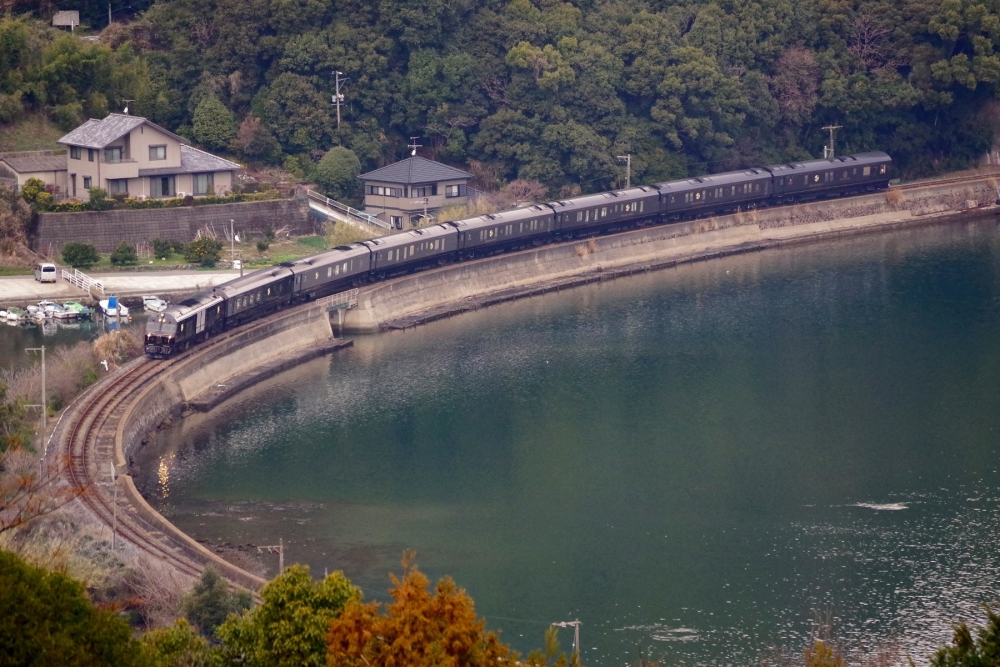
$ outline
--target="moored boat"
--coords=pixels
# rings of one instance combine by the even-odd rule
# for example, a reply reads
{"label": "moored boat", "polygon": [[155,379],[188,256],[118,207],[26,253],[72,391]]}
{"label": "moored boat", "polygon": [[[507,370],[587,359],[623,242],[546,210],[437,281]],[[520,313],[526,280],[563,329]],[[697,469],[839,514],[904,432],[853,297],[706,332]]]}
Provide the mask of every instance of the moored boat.
{"label": "moored boat", "polygon": [[155,312],[162,312],[167,308],[168,304],[165,300],[153,295],[144,295],[142,298],[144,309]]}
{"label": "moored boat", "polygon": [[78,317],[85,318],[92,317],[95,311],[90,307],[75,301],[67,301],[61,305],[67,310],[77,313]]}
{"label": "moored boat", "polygon": [[44,310],[47,317],[51,317],[60,320],[69,320],[77,318],[77,313],[66,308],[55,302],[49,301],[42,301],[38,303],[38,307]]}
{"label": "moored boat", "polygon": [[99,304],[102,311],[106,316],[114,317],[116,314],[120,317],[129,317],[129,309],[119,301],[116,300],[116,306],[113,308],[109,308],[109,306],[111,299],[100,299]]}

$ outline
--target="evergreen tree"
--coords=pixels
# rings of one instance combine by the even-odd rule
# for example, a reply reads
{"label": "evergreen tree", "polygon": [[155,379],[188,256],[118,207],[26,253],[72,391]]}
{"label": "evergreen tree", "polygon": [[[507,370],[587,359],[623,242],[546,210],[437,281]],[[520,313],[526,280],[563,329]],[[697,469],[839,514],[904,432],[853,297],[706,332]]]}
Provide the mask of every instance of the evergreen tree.
{"label": "evergreen tree", "polygon": [[214,150],[222,150],[228,148],[237,135],[237,125],[234,115],[215,96],[207,96],[199,103],[193,115],[193,126],[194,136],[197,141],[207,147]]}
{"label": "evergreen tree", "polygon": [[358,192],[359,186],[358,178],[361,168],[360,160],[354,152],[344,147],[337,146],[330,149],[323,157],[314,169],[315,179],[327,194],[335,199],[350,199]]}

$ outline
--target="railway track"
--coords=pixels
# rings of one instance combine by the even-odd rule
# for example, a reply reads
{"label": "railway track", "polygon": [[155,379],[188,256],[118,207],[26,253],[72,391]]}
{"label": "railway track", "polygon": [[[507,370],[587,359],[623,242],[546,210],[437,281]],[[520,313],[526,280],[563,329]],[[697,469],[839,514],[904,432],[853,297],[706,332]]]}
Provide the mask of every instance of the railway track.
{"label": "railway track", "polygon": [[970,182],[979,181],[985,178],[994,177],[1000,179],[1000,171],[990,173],[982,173],[956,177],[937,180],[924,181],[890,186],[890,190],[910,190],[923,188],[958,184],[966,182]]}
{"label": "railway track", "polygon": [[66,426],[68,434],[65,440],[67,449],[66,476],[75,487],[84,490],[78,499],[106,526],[117,525],[117,538],[129,542],[146,555],[166,563],[185,575],[198,577],[203,568],[173,543],[168,536],[146,524],[128,507],[123,493],[118,494],[116,513],[114,495],[111,491],[111,463],[117,426],[127,406],[129,397],[141,389],[147,381],[162,370],[162,364],[143,358],[123,371],[106,385],[84,397],[85,402],[76,411],[71,422]]}

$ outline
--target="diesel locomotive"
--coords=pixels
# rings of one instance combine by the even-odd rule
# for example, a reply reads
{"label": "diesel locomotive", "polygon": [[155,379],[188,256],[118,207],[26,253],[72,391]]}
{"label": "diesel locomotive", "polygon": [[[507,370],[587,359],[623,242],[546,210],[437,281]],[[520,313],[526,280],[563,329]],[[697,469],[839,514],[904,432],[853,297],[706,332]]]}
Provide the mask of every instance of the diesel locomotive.
{"label": "diesel locomotive", "polygon": [[575,238],[762,207],[859,194],[888,188],[892,159],[882,151],[743,170],[576,197],[432,226],[343,246],[242,276],[170,307],[148,319],[144,342],[147,356],[164,359],[218,333],[284,307],[423,268]]}

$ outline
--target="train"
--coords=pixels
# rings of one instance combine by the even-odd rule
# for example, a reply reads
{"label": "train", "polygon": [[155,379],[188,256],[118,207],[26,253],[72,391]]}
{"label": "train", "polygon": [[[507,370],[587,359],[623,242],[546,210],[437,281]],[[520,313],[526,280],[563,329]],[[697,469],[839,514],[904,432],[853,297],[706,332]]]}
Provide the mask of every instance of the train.
{"label": "train", "polygon": [[892,164],[890,156],[882,151],[864,153],[756,168],[579,196],[426,227],[337,247],[311,256],[252,272],[171,306],[148,319],[144,340],[145,353],[152,358],[165,359],[221,332],[256,319],[282,308],[424,268],[566,240],[764,207],[878,191],[888,187]]}

